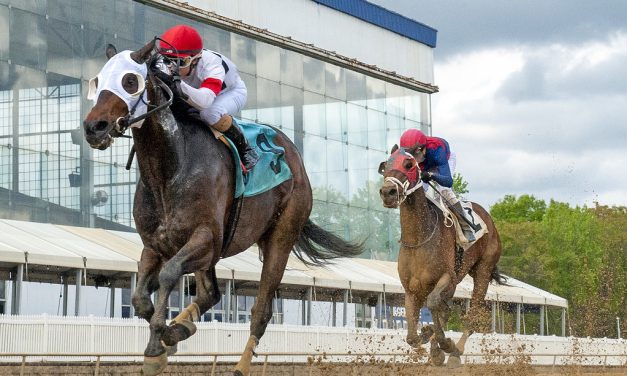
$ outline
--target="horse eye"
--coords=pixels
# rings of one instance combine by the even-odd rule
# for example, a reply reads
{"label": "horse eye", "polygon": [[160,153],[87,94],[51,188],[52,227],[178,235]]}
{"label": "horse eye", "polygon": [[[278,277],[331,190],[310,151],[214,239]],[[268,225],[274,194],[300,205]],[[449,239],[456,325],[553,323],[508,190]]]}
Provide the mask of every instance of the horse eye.
{"label": "horse eye", "polygon": [[404,168],[409,170],[410,169],[413,167],[412,161],[410,160],[406,160],[403,164]]}

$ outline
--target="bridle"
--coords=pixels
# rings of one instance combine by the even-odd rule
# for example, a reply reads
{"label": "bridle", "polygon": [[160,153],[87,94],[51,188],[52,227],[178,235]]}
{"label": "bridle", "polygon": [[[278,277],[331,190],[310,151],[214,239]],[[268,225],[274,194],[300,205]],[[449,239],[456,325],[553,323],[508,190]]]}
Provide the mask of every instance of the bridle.
{"label": "bridle", "polygon": [[[133,124],[143,120],[154,113],[170,106],[173,101],[173,94],[169,86],[156,76],[152,77],[157,80],[157,84],[165,91],[168,98],[167,101],[149,110],[145,113],[139,116],[133,117],[136,109],[140,102],[143,102],[143,95],[146,89],[146,86],[139,96],[139,99],[135,103],[126,116],[120,117],[116,120],[115,130],[122,136],[128,128]],[[149,108],[150,104],[144,102]]]}

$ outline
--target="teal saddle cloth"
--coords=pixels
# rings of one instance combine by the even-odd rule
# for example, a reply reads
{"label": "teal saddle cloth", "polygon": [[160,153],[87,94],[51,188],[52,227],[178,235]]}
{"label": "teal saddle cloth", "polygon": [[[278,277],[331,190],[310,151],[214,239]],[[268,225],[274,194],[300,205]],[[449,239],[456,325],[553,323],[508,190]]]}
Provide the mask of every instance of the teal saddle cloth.
{"label": "teal saddle cloth", "polygon": [[267,191],[288,180],[292,177],[291,171],[284,158],[284,148],[276,145],[274,142],[277,132],[271,127],[264,125],[245,121],[237,119],[233,119],[243,132],[249,143],[257,152],[260,157],[259,161],[248,173],[244,175],[239,155],[235,146],[231,140],[225,137],[228,141],[235,161],[235,176],[236,184],[234,197],[250,197]]}

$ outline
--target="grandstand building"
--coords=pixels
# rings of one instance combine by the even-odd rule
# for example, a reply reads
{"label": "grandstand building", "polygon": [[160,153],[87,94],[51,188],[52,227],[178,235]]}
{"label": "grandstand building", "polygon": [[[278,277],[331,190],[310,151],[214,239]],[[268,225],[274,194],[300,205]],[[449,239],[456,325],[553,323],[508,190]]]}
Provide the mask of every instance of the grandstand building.
{"label": "grandstand building", "polygon": [[[253,2],[242,0],[181,1],[169,0],[86,0],[26,1],[0,0],[0,219],[0,313],[39,313],[127,317],[133,314],[130,302],[141,248],[133,227],[132,204],[138,173],[136,166],[125,170],[132,139],[119,139],[106,151],[93,150],[83,141],[81,123],[93,104],[86,99],[88,80],[96,75],[104,63],[105,46],[112,42],[118,50],[139,48],[171,26],[184,23],[199,29],[206,47],[229,56],[236,63],[248,89],[248,100],[240,118],[278,127],[293,140],[301,152],[314,192],[314,221],[350,240],[366,240],[366,260],[344,260],[329,269],[312,270],[292,260],[276,303],[275,323],[402,327],[402,292],[393,262],[398,254],[399,212],[383,208],[378,195],[380,179],[376,168],[405,129],[418,128],[431,133],[430,96],[438,91],[433,75],[433,56],[437,32],[433,28],[362,0],[262,0]],[[204,319],[228,322],[244,322],[248,319],[260,268],[254,248],[232,260],[224,259],[218,265],[224,298]],[[543,333],[546,307],[556,307],[563,329],[566,300],[517,282],[509,287],[491,288],[489,299],[512,304],[519,332],[521,312],[533,305],[542,322],[539,331]],[[170,302],[173,315],[193,297],[194,281],[186,277]],[[469,297],[467,284],[456,293],[461,302]],[[497,329],[499,307],[495,302],[493,324]]]}

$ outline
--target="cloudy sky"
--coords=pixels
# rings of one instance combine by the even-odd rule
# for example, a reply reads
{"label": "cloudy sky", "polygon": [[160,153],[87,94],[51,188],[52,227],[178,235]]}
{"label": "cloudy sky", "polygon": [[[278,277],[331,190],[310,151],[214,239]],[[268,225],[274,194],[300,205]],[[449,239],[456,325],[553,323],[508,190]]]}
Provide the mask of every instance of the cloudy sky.
{"label": "cloudy sky", "polygon": [[530,194],[546,200],[554,199],[574,205],[593,205],[594,201],[608,205],[627,205],[627,1],[541,0],[471,0],[370,0],[376,3],[439,30],[435,52],[435,83],[441,91],[432,96],[433,135],[446,138],[458,156],[458,170],[469,183],[469,198],[488,207],[507,194]]}

